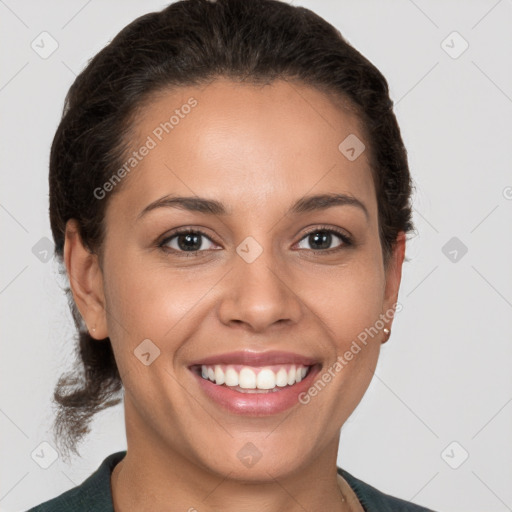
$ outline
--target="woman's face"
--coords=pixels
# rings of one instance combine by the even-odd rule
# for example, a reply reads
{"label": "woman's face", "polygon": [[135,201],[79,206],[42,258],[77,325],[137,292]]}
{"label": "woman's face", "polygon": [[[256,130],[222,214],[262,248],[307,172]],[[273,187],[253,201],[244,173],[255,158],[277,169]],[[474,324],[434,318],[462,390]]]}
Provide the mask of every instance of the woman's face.
{"label": "woman's face", "polygon": [[[378,232],[377,201],[366,151],[361,152],[361,142],[367,146],[356,117],[336,107],[326,95],[309,87],[280,81],[262,87],[219,80],[204,88],[190,87],[161,94],[142,110],[133,140],[133,154],[120,187],[108,199],[101,290],[106,313],[91,320],[98,338],[109,335],[124,385],[128,446],[135,453],[170,453],[186,462],[232,478],[268,479],[270,475],[284,475],[320,457],[335,462],[340,428],[357,406],[371,381],[383,339],[381,314],[389,320],[398,292],[404,245],[402,238],[386,272]],[[239,377],[238,392],[202,378],[201,364],[218,355],[209,367],[219,380]],[[217,209],[162,201],[172,196],[216,201]],[[311,366],[304,380],[291,386],[292,363]],[[334,202],[308,200],[312,195],[345,195],[353,200]],[[265,386],[278,391],[251,392],[256,385]],[[194,233],[172,236],[185,228]],[[265,356],[262,360],[250,359],[253,354]],[[274,358],[274,351],[289,353]],[[262,378],[257,376],[267,366]]]}

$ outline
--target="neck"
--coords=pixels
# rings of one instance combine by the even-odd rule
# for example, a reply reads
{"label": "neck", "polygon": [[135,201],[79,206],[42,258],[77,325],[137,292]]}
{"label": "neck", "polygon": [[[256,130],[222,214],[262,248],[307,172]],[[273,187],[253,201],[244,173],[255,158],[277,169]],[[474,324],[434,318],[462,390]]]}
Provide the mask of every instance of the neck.
{"label": "neck", "polygon": [[316,477],[297,480],[293,482],[277,479],[264,484],[250,484],[219,478],[210,487],[196,480],[193,486],[180,475],[165,476],[161,474],[155,479],[154,474],[141,471],[140,464],[133,468],[130,464],[134,461],[128,454],[114,469],[111,480],[114,508],[115,512],[146,512],[158,510],[164,510],[168,512],[212,512],[220,510],[224,512],[254,512],[263,510],[270,512],[278,512],[285,510],[292,512],[302,512],[306,510],[335,510],[341,512],[351,512],[352,498],[346,494],[346,483],[338,474],[333,481],[323,482]]}
{"label": "neck", "polygon": [[112,494],[115,512],[151,512],[163,510],[167,512],[213,512],[219,510],[226,512],[261,512],[280,512],[284,510],[295,512],[330,510],[345,512],[358,509],[351,508],[351,489],[337,473],[336,463],[339,441],[339,434],[318,451],[312,460],[300,462],[300,468],[277,476],[271,469],[261,471],[259,479],[250,480],[232,471],[223,474],[212,469],[213,464],[206,464],[193,455],[186,445],[177,439],[172,445],[154,432],[148,432],[147,421],[132,415],[126,421],[128,447],[126,456],[115,466],[111,478]]}
{"label": "neck", "polygon": [[352,496],[349,486],[336,471],[336,465],[327,472],[325,466],[315,463],[301,471],[282,478],[270,478],[265,482],[250,482],[231,479],[227,476],[216,474],[194,465],[169,449],[156,455],[152,452],[129,448],[125,457],[115,467],[112,473],[111,484],[114,507],[115,512],[151,512],[162,510],[169,512],[213,512],[219,510],[226,512],[259,512],[263,509],[267,512],[278,512],[285,510],[292,512],[323,510],[351,511]]}

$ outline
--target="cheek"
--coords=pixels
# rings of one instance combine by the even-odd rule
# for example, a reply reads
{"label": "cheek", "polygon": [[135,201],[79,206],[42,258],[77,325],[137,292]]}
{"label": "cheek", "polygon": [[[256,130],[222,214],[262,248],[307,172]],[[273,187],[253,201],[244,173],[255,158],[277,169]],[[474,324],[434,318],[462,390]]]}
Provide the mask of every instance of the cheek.
{"label": "cheek", "polygon": [[200,274],[190,268],[177,269],[164,262],[155,263],[152,258],[135,255],[126,255],[110,263],[105,273],[108,277],[105,287],[106,291],[107,310],[111,313],[109,323],[109,333],[113,343],[122,343],[124,350],[128,344],[135,346],[146,338],[152,339],[159,345],[165,341],[167,347],[188,322],[183,319],[194,315],[194,309],[209,290],[213,288],[218,280],[218,275],[207,271]]}
{"label": "cheek", "polygon": [[[383,311],[384,281],[383,271],[378,261],[366,261],[361,260],[355,264],[333,270],[329,276],[322,279],[322,283],[316,281],[316,291],[310,301],[314,306],[315,310],[321,317],[324,323],[336,337],[338,346],[342,347],[348,344],[366,329],[374,325]],[[374,260],[370,255],[369,260]]]}
{"label": "cheek", "polygon": [[[168,357],[178,350],[181,338],[187,336],[182,330],[186,323],[181,321],[201,295],[183,283],[183,276],[178,276],[167,268],[151,266],[141,258],[132,258],[124,257],[111,264],[105,273],[108,277],[105,284],[108,330],[118,368],[125,388],[134,394],[143,393],[138,399],[143,400],[143,395],[151,390],[154,394],[168,375],[161,366],[169,363]],[[143,354],[148,353],[155,363],[150,362],[150,366],[144,366]]]}

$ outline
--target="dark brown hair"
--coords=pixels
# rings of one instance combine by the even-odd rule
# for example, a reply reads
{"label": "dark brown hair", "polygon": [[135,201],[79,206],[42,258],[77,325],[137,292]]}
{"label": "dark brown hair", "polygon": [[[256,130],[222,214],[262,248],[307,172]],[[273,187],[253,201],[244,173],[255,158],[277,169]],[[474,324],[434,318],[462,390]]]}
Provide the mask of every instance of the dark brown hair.
{"label": "dark brown hair", "polygon": [[[388,261],[400,231],[412,231],[410,198],[412,186],[405,149],[394,113],[386,80],[376,67],[349,44],[335,28],[310,10],[275,0],[181,0],[160,11],[141,16],[128,25],[102,50],[94,57],[77,77],[66,96],[63,114],[51,147],[49,180],[50,194],[50,217],[56,255],[62,265],[66,222],[72,218],[77,220],[82,241],[89,250],[100,255],[104,233],[104,217],[109,197],[99,200],[94,193],[118,170],[130,148],[131,127],[142,104],[158,92],[176,87],[207,84],[220,77],[252,84],[270,83],[277,79],[295,81],[315,88],[349,104],[356,113],[366,135],[377,197],[380,235],[384,262]],[[96,412],[121,402],[122,385],[109,338],[97,341],[90,337],[68,287],[68,299],[78,333],[75,368],[59,379],[54,394],[57,411],[54,424],[54,435],[62,450],[71,450],[78,454],[75,446],[90,430],[88,425]],[[110,194],[119,192],[120,184]]]}

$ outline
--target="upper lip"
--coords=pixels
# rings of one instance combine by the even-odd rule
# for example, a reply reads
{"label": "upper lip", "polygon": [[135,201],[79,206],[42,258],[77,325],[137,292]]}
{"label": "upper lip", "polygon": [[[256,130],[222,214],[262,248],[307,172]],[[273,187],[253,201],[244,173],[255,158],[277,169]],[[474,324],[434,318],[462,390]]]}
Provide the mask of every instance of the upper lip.
{"label": "upper lip", "polygon": [[310,366],[318,363],[318,360],[295,353],[282,351],[268,351],[264,352],[242,351],[235,351],[211,356],[194,361],[190,366],[199,365],[230,364],[237,364],[251,366],[258,366],[284,364],[300,364],[306,366]]}

